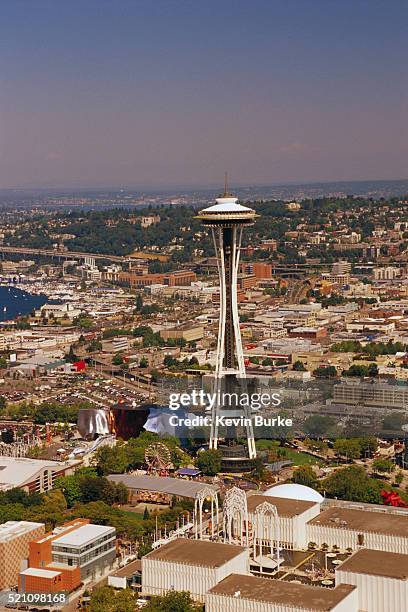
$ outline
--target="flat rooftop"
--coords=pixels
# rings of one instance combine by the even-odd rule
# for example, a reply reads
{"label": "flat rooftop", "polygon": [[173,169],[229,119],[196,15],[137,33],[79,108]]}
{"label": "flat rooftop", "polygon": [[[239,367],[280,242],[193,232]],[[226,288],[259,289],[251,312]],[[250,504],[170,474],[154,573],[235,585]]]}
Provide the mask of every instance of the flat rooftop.
{"label": "flat rooftop", "polygon": [[286,606],[299,609],[299,607],[309,610],[325,612],[331,610],[335,607],[357,587],[350,585],[340,585],[331,589],[270,579],[238,574],[231,574],[207,592],[211,594],[235,598]]}
{"label": "flat rooftop", "polygon": [[408,580],[408,555],[397,553],[386,552],[368,549],[361,549],[355,553],[349,558],[344,561],[338,568],[339,571],[351,572],[404,580]]}
{"label": "flat rooftop", "polygon": [[184,538],[179,538],[149,553],[144,558],[170,562],[212,568],[220,567],[245,551],[243,547],[228,544],[212,542],[201,540],[192,540]]}
{"label": "flat rooftop", "polygon": [[265,502],[268,502],[276,507],[279,516],[292,518],[292,517],[300,515],[312,507],[317,505],[317,502],[310,501],[289,499],[269,496],[265,495],[250,495],[247,500],[248,504],[248,512],[252,513],[255,511],[256,507]]}
{"label": "flat rooftop", "polygon": [[199,491],[206,488],[216,491],[217,487],[205,483],[189,481],[176,478],[166,477],[160,477],[144,475],[120,474],[107,476],[109,480],[116,483],[121,482],[130,489],[136,490],[156,492],[166,493],[172,495],[194,499]]}
{"label": "flat rooftop", "polygon": [[0,525],[0,543],[4,543],[39,528],[45,529],[45,524],[37,522],[21,521],[8,521]]}
{"label": "flat rooftop", "polygon": [[88,524],[80,527],[79,528],[53,539],[53,544],[67,546],[80,547],[98,538],[108,534],[111,532],[113,536],[115,533],[114,527],[97,525]]}
{"label": "flat rooftop", "polygon": [[396,535],[402,537],[408,537],[408,521],[406,515],[388,514],[385,517],[383,513],[351,509],[339,507],[330,507],[311,520],[308,524],[337,528],[345,528],[363,533],[368,532],[380,533],[386,535]]}
{"label": "flat rooftop", "polygon": [[38,568],[27,568],[20,573],[23,575],[28,576],[32,576],[51,579],[57,577],[61,572],[44,569]]}

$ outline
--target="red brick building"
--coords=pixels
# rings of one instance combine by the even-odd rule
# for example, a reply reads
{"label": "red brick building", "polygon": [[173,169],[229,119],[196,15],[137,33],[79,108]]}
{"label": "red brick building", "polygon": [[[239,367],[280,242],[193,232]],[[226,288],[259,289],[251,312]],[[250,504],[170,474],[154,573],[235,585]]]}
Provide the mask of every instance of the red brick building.
{"label": "red brick building", "polygon": [[70,592],[76,589],[86,577],[112,563],[116,555],[116,540],[115,529],[111,527],[92,525],[88,519],[81,519],[73,520],[45,535],[29,543],[28,568],[20,572],[18,578],[19,592]]}
{"label": "red brick building", "polygon": [[256,279],[259,280],[271,279],[273,275],[273,268],[272,264],[267,263],[263,262],[256,262],[252,263],[242,263],[241,269],[243,274],[251,274],[255,275]]}
{"label": "red brick building", "polygon": [[138,274],[134,271],[126,272],[120,272],[118,280],[122,283],[134,288],[142,288],[146,286],[150,286],[156,284],[161,284],[169,286],[189,286],[196,280],[196,276],[195,272],[188,270],[182,270],[168,273],[142,274]]}

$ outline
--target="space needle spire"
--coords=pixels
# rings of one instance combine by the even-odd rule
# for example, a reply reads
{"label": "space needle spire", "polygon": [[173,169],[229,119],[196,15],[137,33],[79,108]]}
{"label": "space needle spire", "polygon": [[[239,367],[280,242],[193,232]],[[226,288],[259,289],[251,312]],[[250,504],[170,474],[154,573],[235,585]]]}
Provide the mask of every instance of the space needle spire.
{"label": "space needle spire", "polygon": [[[244,227],[253,225],[257,215],[253,210],[238,203],[238,199],[232,195],[228,193],[228,177],[226,172],[224,193],[216,199],[215,204],[199,212],[197,216],[202,222],[204,226],[211,229],[217,261],[220,284],[220,310],[215,375],[215,392],[231,392],[246,376],[239,320],[237,297],[237,284],[241,244]],[[219,439],[218,432],[217,416],[225,415],[229,417],[244,417],[249,459],[256,458],[255,444],[251,419],[250,408],[236,407],[236,409],[228,409],[216,402],[212,412],[212,423],[210,439],[210,448],[217,448]]]}

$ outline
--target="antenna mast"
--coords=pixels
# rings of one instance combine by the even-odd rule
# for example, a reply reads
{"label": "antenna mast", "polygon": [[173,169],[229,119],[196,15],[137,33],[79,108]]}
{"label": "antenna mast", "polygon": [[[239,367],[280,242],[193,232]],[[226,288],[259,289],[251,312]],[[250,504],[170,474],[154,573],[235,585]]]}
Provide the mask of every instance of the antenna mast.
{"label": "antenna mast", "polygon": [[228,172],[225,172],[224,177],[224,197],[228,197]]}

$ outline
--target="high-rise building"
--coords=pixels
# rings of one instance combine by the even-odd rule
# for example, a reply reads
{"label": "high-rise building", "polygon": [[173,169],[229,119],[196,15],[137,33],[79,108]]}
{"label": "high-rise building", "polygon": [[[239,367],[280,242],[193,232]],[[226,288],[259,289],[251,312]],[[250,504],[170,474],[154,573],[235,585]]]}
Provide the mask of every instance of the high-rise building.
{"label": "high-rise building", "polygon": [[[223,196],[216,199],[216,204],[209,207],[199,212],[198,217],[205,227],[211,228],[217,260],[220,283],[220,309],[214,390],[216,397],[221,397],[225,393],[236,392],[237,386],[242,385],[246,377],[239,320],[237,295],[239,262],[242,237],[244,227],[253,225],[256,215],[253,210],[238,203],[236,198],[227,193],[227,188]],[[211,422],[210,448],[217,449],[219,440],[218,418],[223,415],[229,417],[244,417],[245,425],[249,460],[256,457],[256,452],[250,411],[250,407],[224,407],[222,401],[217,401],[212,409]]]}
{"label": "high-rise building", "polygon": [[339,261],[332,264],[332,275],[334,276],[347,274],[351,272],[351,263],[346,261]]}

